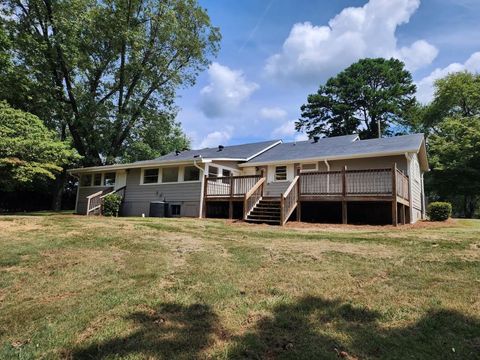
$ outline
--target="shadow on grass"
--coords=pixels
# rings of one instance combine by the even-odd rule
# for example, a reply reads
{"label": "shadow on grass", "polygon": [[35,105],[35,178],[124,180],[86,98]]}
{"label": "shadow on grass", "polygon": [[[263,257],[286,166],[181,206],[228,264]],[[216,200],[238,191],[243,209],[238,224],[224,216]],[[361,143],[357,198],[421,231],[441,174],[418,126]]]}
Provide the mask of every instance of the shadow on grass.
{"label": "shadow on grass", "polygon": [[275,308],[273,317],[266,317],[259,321],[253,331],[238,339],[229,357],[243,359],[336,359],[341,358],[352,359],[362,359],[367,358],[384,359],[480,359],[480,321],[468,318],[458,312],[443,310],[429,312],[416,323],[404,328],[385,328],[379,324],[380,313],[336,300],[327,300],[317,297],[306,297],[293,304],[281,305]]}
{"label": "shadow on grass", "polygon": [[215,325],[219,321],[208,305],[194,304],[187,307],[172,303],[167,303],[162,305],[155,311],[133,313],[126,319],[131,321],[137,330],[127,336],[116,338],[75,350],[66,357],[74,359],[91,359],[125,357],[135,355],[148,358],[163,358],[167,359],[180,358],[188,359],[194,358],[211,344]]}
{"label": "shadow on grass", "polygon": [[154,313],[136,313],[128,317],[139,327],[137,331],[127,337],[121,337],[74,351],[71,357],[75,359],[83,359],[137,356],[169,359],[180,358],[190,359],[207,357],[205,352],[219,337],[231,346],[218,357],[237,359],[343,359],[480,359],[480,321],[453,311],[441,310],[429,312],[417,322],[403,328],[387,328],[379,322],[380,314],[374,311],[336,300],[327,300],[317,297],[305,297],[294,303],[280,305],[274,308],[272,315],[260,319],[251,330],[242,336],[234,337],[227,335],[222,338],[217,317],[208,306],[198,304],[185,307],[174,304],[164,304]]}

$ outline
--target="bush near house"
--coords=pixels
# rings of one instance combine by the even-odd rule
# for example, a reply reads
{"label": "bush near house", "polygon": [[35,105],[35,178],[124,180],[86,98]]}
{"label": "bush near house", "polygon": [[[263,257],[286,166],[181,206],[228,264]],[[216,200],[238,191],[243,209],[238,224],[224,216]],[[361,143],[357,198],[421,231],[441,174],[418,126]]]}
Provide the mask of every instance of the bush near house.
{"label": "bush near house", "polygon": [[431,221],[444,221],[448,219],[451,215],[452,211],[452,205],[448,202],[432,202],[428,207],[427,212],[429,217]]}
{"label": "bush near house", "polygon": [[117,217],[119,213],[122,198],[120,195],[116,194],[109,194],[104,197],[103,201],[103,215],[106,216],[113,216]]}

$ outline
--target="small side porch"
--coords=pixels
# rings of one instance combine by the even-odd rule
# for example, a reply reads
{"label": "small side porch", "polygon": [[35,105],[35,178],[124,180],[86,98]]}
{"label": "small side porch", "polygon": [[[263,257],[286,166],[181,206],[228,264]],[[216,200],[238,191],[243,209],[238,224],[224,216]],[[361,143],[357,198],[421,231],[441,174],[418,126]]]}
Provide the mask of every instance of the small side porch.
{"label": "small side porch", "polygon": [[[322,213],[328,213],[338,208],[339,222],[345,224],[350,223],[350,214],[353,222],[360,217],[355,215],[376,206],[376,212],[389,213],[381,215],[388,218],[392,225],[404,224],[410,222],[410,192],[408,176],[398,169],[395,164],[390,168],[353,170],[349,170],[345,167],[340,171],[316,171],[302,172],[298,170],[296,175],[280,196],[265,196],[266,180],[263,174],[246,176],[216,177],[205,177],[204,184],[204,217],[223,217],[231,219],[236,218],[250,222],[283,225],[290,220],[301,221],[314,218]],[[213,207],[217,210],[212,212]]]}

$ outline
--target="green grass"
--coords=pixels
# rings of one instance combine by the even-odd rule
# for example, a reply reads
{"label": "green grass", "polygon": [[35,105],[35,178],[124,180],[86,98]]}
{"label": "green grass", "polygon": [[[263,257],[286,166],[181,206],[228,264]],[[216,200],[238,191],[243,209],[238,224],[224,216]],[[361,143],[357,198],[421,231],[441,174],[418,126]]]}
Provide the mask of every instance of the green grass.
{"label": "green grass", "polygon": [[114,219],[56,214],[0,216],[0,359],[74,359],[107,358],[143,359],[148,358],[171,359],[211,358],[218,359],[313,359],[425,359],[480,359],[480,221],[457,220],[446,225],[393,227],[289,226],[285,228],[231,223],[219,220],[131,218]]}

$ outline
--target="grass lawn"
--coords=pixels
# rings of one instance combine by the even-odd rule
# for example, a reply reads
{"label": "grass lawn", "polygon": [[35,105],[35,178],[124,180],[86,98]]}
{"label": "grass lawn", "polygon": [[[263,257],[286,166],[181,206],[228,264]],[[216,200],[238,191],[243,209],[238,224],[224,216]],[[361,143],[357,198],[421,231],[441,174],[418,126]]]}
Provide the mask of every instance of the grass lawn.
{"label": "grass lawn", "polygon": [[289,226],[285,228],[231,223],[219,220],[128,218],[118,219],[44,214],[45,216],[0,216],[0,359],[66,358],[189,359],[193,358],[314,359],[480,359],[480,221],[455,221],[445,225],[393,227]]}

